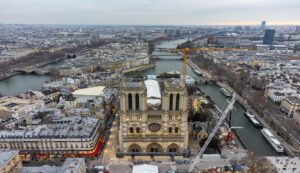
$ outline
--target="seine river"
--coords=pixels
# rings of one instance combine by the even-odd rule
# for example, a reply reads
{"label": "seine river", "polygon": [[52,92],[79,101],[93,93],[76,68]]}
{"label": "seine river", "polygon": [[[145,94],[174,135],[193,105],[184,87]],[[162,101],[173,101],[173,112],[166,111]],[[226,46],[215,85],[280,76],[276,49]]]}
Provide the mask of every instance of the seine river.
{"label": "seine river", "polygon": [[[240,104],[236,103],[234,111],[232,113],[232,125],[237,126],[244,127],[238,131],[238,133],[246,145],[247,149],[259,155],[277,155],[276,151],[274,150],[261,134],[259,129],[255,128],[250,122],[244,115],[245,110],[241,106]],[[27,90],[40,90],[44,82],[51,78],[48,76],[41,76],[29,74],[21,74],[16,76],[0,81],[0,91],[8,95],[16,95]],[[175,54],[171,54],[169,57],[163,56],[156,60],[156,67],[152,69],[149,69],[143,72],[144,75],[153,74],[158,74],[175,70],[181,72],[182,68],[182,61],[179,56]],[[212,101],[214,101],[216,105],[222,109],[225,103],[226,97],[222,95],[219,91],[219,87],[214,84],[207,84],[199,86],[203,92],[207,95],[211,97]],[[174,48],[179,44],[186,41],[184,38],[179,40],[171,41],[167,41],[157,45],[157,47],[164,48]],[[187,70],[189,76],[196,78],[198,77],[192,70],[189,66]],[[154,52],[154,53],[158,54],[161,52]]]}

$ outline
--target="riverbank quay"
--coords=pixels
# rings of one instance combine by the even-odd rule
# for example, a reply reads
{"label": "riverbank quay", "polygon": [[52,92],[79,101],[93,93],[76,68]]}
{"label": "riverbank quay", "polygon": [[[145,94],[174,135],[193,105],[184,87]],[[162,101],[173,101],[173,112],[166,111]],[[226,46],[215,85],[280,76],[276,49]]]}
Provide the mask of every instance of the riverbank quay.
{"label": "riverbank quay", "polygon": [[[231,132],[233,136],[233,138],[236,144],[236,148],[240,149],[241,150],[247,150],[247,146],[246,146],[245,142],[235,130],[232,130]],[[229,115],[230,117],[230,112],[225,119],[223,123],[228,127],[230,128],[229,124],[231,123],[230,120]],[[222,111],[215,103],[211,102],[213,103],[215,108],[214,110],[217,111],[216,114],[221,115],[222,113]],[[227,130],[229,130],[228,128]]]}
{"label": "riverbank quay", "polygon": [[[243,151],[247,150],[247,148],[245,142],[239,135],[236,130],[232,130],[231,132],[233,136],[233,138],[236,144],[234,148],[238,148],[238,149]],[[215,107],[208,109],[216,120],[216,122],[218,118],[219,118],[222,113],[222,111],[210,97],[207,98],[207,100]],[[229,124],[231,124],[231,118],[229,116],[231,115],[227,115],[227,116],[224,122],[223,123],[226,127],[230,128]],[[205,94],[201,89],[200,87],[197,87],[197,91],[203,95],[205,96]],[[227,130],[229,130],[228,128]]]}
{"label": "riverbank quay", "polygon": [[[269,120],[271,116],[267,115],[268,114],[262,115],[258,114],[255,110],[254,111],[248,103],[247,100],[242,97],[237,93],[235,92],[233,88],[226,83],[218,81],[216,82],[215,82],[218,87],[224,88],[230,92],[231,94],[235,93],[237,100],[246,110],[251,110],[251,111],[260,122],[262,123],[263,127],[268,128],[280,141],[284,147],[285,149],[285,153],[289,156],[294,156],[299,154],[299,151],[296,149],[291,145],[284,140],[273,127],[272,127],[266,122],[270,122],[270,120],[266,121],[267,116]],[[278,123],[280,123],[279,121]]]}
{"label": "riverbank quay", "polygon": [[21,74],[21,72],[15,72],[11,73],[3,75],[0,76],[0,81],[3,80],[10,78],[17,75]]}
{"label": "riverbank quay", "polygon": [[212,79],[212,77],[210,73],[203,69],[202,69],[193,62],[192,60],[188,59],[188,64],[192,69],[192,70],[201,72],[203,74],[203,78],[204,77],[208,79]]}
{"label": "riverbank quay", "polygon": [[[0,75],[0,81],[3,80],[7,79],[20,74],[26,73],[30,73],[34,72],[37,75],[45,75],[49,72],[45,70],[43,70],[43,66],[44,67],[48,65],[60,62],[67,59],[71,59],[66,56],[63,57],[58,60],[55,60],[44,62],[37,64],[36,64],[32,66],[25,67],[20,69],[12,70],[3,75]],[[45,71],[45,73],[41,73],[39,72]]]}
{"label": "riverbank quay", "polygon": [[[235,130],[233,132],[232,130],[233,137],[237,145],[236,145],[239,149],[243,150],[247,149],[245,142],[239,135]],[[208,99],[210,103],[211,102],[214,106],[214,108],[209,110],[213,113],[213,115],[218,116],[216,115],[221,115],[222,111],[211,99]],[[229,123],[230,119],[229,116],[231,115],[227,115],[227,117],[223,123],[226,124],[229,128],[230,121]],[[201,92],[200,93],[204,94],[201,90],[200,88],[197,89]]]}
{"label": "riverbank quay", "polygon": [[[261,121],[262,125],[265,127],[270,129],[277,137],[282,143],[286,149],[286,154],[291,155],[289,156],[300,155],[299,150],[300,142],[289,134],[288,131],[281,122],[276,119],[278,117],[274,117],[274,115],[267,113],[259,114],[253,110],[248,102],[248,100],[242,97],[230,86],[226,82],[222,81],[217,77],[219,76],[214,76],[211,73],[210,76],[213,76],[211,79],[219,88],[224,88],[230,92],[231,94],[235,93],[236,95],[237,101],[245,110],[249,110],[254,113],[259,121]],[[201,70],[206,72],[209,73],[209,71],[205,69],[201,68],[197,65]]]}
{"label": "riverbank quay", "polygon": [[139,66],[134,67],[126,69],[123,70],[123,74],[125,74],[133,72],[140,72],[148,69],[155,68],[155,64],[153,63],[150,64]]}
{"label": "riverbank quay", "polygon": [[[292,147],[292,151],[297,155],[300,155],[299,150],[300,152],[300,130],[299,126],[294,122],[292,118],[288,118],[285,114],[281,112],[280,107],[276,105],[262,95],[263,91],[257,91],[253,88],[246,84],[249,89],[243,89],[244,93],[240,94],[244,97],[238,100],[245,109],[253,110],[257,113],[259,113],[258,116],[262,118],[268,125],[272,127],[273,131],[276,131],[276,134],[279,136]],[[227,77],[229,81],[233,82],[230,76],[222,77],[214,75],[212,80],[217,82],[221,82],[229,85],[226,81],[227,81]],[[196,59],[194,57],[194,63],[205,70],[215,74],[219,74],[215,71],[219,68],[214,68],[211,65],[212,69],[197,63]],[[231,82],[230,87],[231,88],[235,87]],[[265,104],[259,104],[260,102]],[[242,102],[244,99],[244,103]]]}

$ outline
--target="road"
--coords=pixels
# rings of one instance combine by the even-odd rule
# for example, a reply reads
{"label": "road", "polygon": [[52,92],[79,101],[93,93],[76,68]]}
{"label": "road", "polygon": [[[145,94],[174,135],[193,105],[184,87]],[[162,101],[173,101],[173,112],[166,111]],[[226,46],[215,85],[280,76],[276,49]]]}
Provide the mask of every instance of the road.
{"label": "road", "polygon": [[113,161],[117,160],[116,155],[116,151],[118,144],[118,126],[117,120],[118,118],[116,117],[112,124],[112,126],[110,130],[110,135],[103,153],[100,157],[100,163],[104,164],[102,165],[106,165],[108,164],[112,161]]}

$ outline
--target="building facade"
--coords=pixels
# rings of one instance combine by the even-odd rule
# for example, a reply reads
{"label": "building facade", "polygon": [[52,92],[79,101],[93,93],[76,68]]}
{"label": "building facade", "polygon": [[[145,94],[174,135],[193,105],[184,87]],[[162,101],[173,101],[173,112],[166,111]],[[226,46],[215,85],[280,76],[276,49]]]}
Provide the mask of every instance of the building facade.
{"label": "building facade", "polygon": [[187,103],[188,98],[186,86],[181,81],[177,80],[165,81],[159,82],[155,80],[148,80],[143,82],[122,82],[120,89],[120,109],[119,113],[120,117],[119,136],[119,155],[126,155],[183,155],[188,150],[188,125],[187,118],[188,118]]}
{"label": "building facade", "polygon": [[265,30],[266,25],[266,21],[262,21],[261,24],[261,29],[264,30]]}
{"label": "building facade", "polygon": [[0,151],[0,173],[15,173],[22,167],[22,163],[19,154],[18,156],[18,151],[12,150],[10,151]]}
{"label": "building facade", "polygon": [[[26,123],[30,124],[32,121],[32,115],[44,109],[45,108],[45,104],[43,100],[42,99],[38,100],[34,100],[24,99],[16,97],[2,97],[4,98],[0,98],[0,111],[4,111],[12,117],[16,119],[18,124]],[[1,114],[0,113],[0,118],[3,118]]]}
{"label": "building facade", "polygon": [[85,160],[84,158],[67,158],[64,162],[62,166],[51,166],[47,165],[37,166],[30,166],[26,167],[26,166],[19,169],[18,173],[86,173],[87,171],[86,167]]}
{"label": "building facade", "polygon": [[22,157],[22,159],[46,159],[59,158],[74,157],[78,156],[83,157],[95,156],[99,150],[99,148],[102,144],[102,140],[100,136],[100,130],[101,122],[95,118],[91,118],[72,117],[68,118],[64,118],[48,124],[39,125],[33,126],[27,126],[26,128],[17,130],[9,130],[9,129],[0,131],[0,150],[20,150],[20,154]]}
{"label": "building facade", "polygon": [[300,99],[294,96],[289,96],[291,97],[288,97],[283,100],[282,99],[281,106],[282,110],[286,112],[289,115],[287,116],[292,116],[295,112],[300,110]]}
{"label": "building facade", "polygon": [[273,29],[268,29],[266,30],[265,31],[265,32],[263,40],[263,44],[266,45],[272,45],[273,43],[275,34],[275,30]]}

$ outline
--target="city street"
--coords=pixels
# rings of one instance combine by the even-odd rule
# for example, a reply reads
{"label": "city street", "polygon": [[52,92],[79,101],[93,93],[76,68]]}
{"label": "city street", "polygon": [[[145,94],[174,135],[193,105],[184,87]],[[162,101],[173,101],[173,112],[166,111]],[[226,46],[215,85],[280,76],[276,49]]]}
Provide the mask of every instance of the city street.
{"label": "city street", "polygon": [[118,128],[117,124],[118,124],[116,119],[115,117],[115,122],[114,120],[112,126],[110,130],[110,135],[106,145],[104,151],[100,157],[99,162],[104,165],[106,165],[113,161],[117,159],[116,156],[116,151],[118,144]]}
{"label": "city street", "polygon": [[[96,165],[106,165],[110,163],[110,161],[113,161],[117,159],[116,156],[116,148],[118,144],[118,141],[117,118],[114,118],[114,121],[112,122],[112,126],[111,126],[108,139],[102,150],[102,152],[100,156],[93,160],[89,160],[87,161],[87,165],[89,169],[93,168]],[[108,133],[107,131],[106,133]],[[105,143],[105,140],[104,141]]]}

